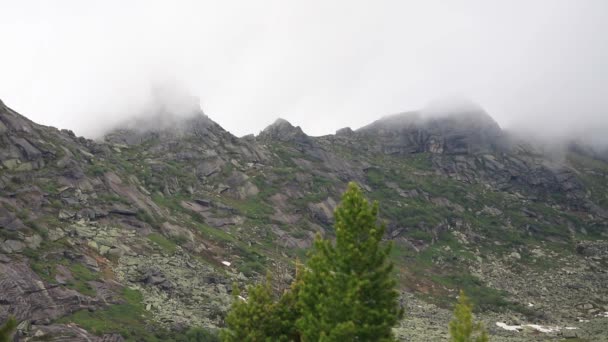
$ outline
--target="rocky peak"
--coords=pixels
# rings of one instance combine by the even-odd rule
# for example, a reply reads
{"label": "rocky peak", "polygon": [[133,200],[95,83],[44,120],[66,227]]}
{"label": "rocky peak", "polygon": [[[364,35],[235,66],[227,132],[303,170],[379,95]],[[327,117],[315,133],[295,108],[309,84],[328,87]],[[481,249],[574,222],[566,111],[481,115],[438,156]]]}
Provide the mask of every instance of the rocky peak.
{"label": "rocky peak", "polygon": [[382,118],[356,131],[361,134],[377,137],[385,153],[394,154],[406,154],[420,152],[426,152],[446,154],[470,154],[481,153],[495,150],[500,142],[502,131],[497,123],[481,108],[469,106],[454,109],[444,108],[433,108],[415,112],[402,113]]}
{"label": "rocky peak", "polygon": [[304,143],[310,141],[309,137],[305,134],[299,126],[294,126],[285,119],[279,118],[272,124],[267,127],[260,133],[258,137],[262,140],[275,140],[285,142],[289,142]]}
{"label": "rocky peak", "polygon": [[33,131],[31,126],[31,122],[26,118],[17,113],[8,107],[0,100],[0,134],[6,133],[10,131],[15,132],[21,132],[30,133]]}
{"label": "rocky peak", "polygon": [[116,129],[105,135],[104,140],[107,142],[125,144],[129,145],[138,144],[152,139],[173,140],[188,137],[208,138],[209,137],[232,137],[232,135],[211,119],[199,108],[184,115],[165,111],[161,109],[152,114],[137,117],[129,120],[118,126]]}
{"label": "rocky peak", "polygon": [[27,171],[45,166],[45,157],[53,154],[48,146],[40,135],[35,124],[6,106],[0,100],[0,169],[4,169],[20,171]]}
{"label": "rocky peak", "polygon": [[338,129],[335,134],[337,136],[351,136],[355,133],[354,132],[350,127],[343,127],[345,128]]}
{"label": "rocky peak", "polygon": [[205,140],[218,140],[225,137],[230,140],[233,136],[212,120],[201,109],[200,100],[197,96],[193,96],[186,90],[174,84],[161,84],[151,87],[149,96],[145,102],[141,104],[138,112],[132,113],[103,138],[106,142],[133,145],[152,140],[173,141],[193,137]]}

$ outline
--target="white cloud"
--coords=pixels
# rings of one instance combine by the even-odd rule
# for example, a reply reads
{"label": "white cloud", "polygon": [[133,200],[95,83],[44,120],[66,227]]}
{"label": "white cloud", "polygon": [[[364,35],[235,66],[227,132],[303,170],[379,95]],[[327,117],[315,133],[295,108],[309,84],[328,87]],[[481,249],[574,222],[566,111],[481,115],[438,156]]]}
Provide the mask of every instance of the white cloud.
{"label": "white cloud", "polygon": [[200,98],[206,114],[236,135],[256,133],[280,116],[302,126],[307,133],[316,135],[330,133],[343,126],[359,127],[387,114],[421,107],[434,98],[446,94],[463,94],[480,103],[504,127],[525,127],[536,134],[563,135],[571,131],[577,134],[608,130],[608,38],[608,2],[602,0],[480,1],[232,1],[80,1],[76,0],[40,1],[0,1],[0,41],[3,47],[0,59],[0,99],[36,121],[73,130],[89,136],[139,110],[153,83],[177,82]]}

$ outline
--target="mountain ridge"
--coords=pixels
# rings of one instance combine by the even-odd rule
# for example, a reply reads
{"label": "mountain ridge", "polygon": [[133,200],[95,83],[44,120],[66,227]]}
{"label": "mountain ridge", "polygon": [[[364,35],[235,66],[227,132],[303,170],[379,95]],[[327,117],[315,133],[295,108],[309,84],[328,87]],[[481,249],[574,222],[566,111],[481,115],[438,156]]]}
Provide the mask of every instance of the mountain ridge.
{"label": "mountain ridge", "polygon": [[[606,337],[602,312],[607,311],[606,274],[600,270],[608,265],[607,164],[588,153],[571,149],[563,160],[555,160],[519,143],[504,143],[504,133],[492,119],[453,125],[453,119],[434,118],[416,126],[399,127],[394,124],[312,138],[298,127],[280,119],[255,137],[236,138],[201,112],[181,124],[147,130],[120,129],[109,133],[102,142],[77,137],[70,131],[37,125],[0,103],[0,321],[12,313],[22,323],[19,339],[41,336],[53,340],[119,340],[179,334],[189,327],[219,328],[230,302],[231,283],[244,285],[262,277],[270,269],[284,282],[294,276],[289,270],[295,257],[303,257],[317,232],[332,237],[333,211],[348,181],[358,181],[370,199],[380,201],[380,215],[387,225],[386,239],[395,243],[396,277],[411,316],[397,327],[396,336],[407,341],[429,335],[441,340],[446,332],[431,328],[447,322],[449,304],[462,285],[477,302],[495,339],[515,342],[535,335],[520,337],[493,326],[498,321],[514,324],[531,321],[547,325],[575,325],[577,316],[591,321],[574,332],[558,331],[545,336],[554,337],[567,333],[592,338]],[[136,314],[127,329],[124,318],[112,307]]]}

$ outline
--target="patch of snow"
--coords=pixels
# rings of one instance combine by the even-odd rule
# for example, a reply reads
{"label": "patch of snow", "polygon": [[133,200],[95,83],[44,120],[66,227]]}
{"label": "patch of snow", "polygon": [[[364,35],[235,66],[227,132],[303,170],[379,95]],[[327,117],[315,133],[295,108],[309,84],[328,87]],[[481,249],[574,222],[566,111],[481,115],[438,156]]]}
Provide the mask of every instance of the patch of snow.
{"label": "patch of snow", "polygon": [[517,326],[512,326],[505,324],[507,323],[500,322],[496,322],[496,325],[501,328],[505,330],[512,331],[518,331],[523,327],[516,325]]}
{"label": "patch of snow", "polygon": [[230,267],[231,265],[231,263],[227,261],[222,261],[221,263],[226,266]]}
{"label": "patch of snow", "polygon": [[[505,323],[501,322],[496,322],[496,325],[501,328],[508,331],[520,331],[527,327],[535,330],[539,332],[546,333],[558,332],[562,329],[558,326],[554,326],[550,327],[533,324],[517,325],[509,325]],[[579,329],[575,327],[566,327],[567,330]]]}
{"label": "patch of snow", "polygon": [[574,327],[565,327],[566,330],[576,330],[580,328]]}
{"label": "patch of snow", "polygon": [[532,303],[528,303],[528,307],[532,307],[535,305]]}
{"label": "patch of snow", "polygon": [[526,326],[531,327],[531,328],[540,332],[547,333],[556,332],[560,331],[560,327],[554,326],[556,327],[546,327],[538,325],[532,324],[528,324],[530,325],[523,325]]}
{"label": "patch of snow", "polygon": [[602,312],[604,313],[599,313],[597,316],[599,317],[608,318],[608,312]]}

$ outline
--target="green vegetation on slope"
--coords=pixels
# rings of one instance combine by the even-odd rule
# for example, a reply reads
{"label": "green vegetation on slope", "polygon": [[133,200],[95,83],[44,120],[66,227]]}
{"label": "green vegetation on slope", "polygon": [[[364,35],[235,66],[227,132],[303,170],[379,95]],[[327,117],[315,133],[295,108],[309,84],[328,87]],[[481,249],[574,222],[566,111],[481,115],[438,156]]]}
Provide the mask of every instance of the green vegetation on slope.
{"label": "green vegetation on slope", "polygon": [[182,332],[176,331],[168,331],[160,329],[149,323],[150,315],[145,309],[142,303],[142,296],[140,292],[136,290],[125,288],[122,294],[122,303],[111,305],[105,308],[94,311],[85,310],[81,310],[69,316],[60,319],[59,323],[68,323],[72,322],[77,324],[88,331],[100,336],[104,334],[118,333],[127,341],[148,341],[152,342],[159,341],[189,341],[205,342],[218,341],[217,336],[213,333],[202,329],[194,328]]}

